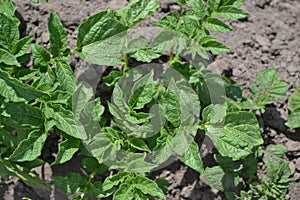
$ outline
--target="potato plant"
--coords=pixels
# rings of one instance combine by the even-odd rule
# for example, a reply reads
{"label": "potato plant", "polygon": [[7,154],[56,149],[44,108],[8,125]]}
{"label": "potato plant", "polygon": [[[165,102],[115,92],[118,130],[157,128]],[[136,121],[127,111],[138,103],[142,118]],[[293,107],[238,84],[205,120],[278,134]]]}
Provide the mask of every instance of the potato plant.
{"label": "potato plant", "polygon": [[[76,47],[72,49],[68,48],[68,36],[57,14],[53,10],[48,21],[48,30],[50,38],[50,49],[46,49],[38,44],[32,44],[33,36],[20,37],[19,28],[20,22],[15,16],[16,5],[10,0],[0,0],[0,173],[1,178],[16,176],[30,186],[51,189],[50,184],[35,176],[30,170],[44,164],[41,155],[50,130],[62,137],[55,160],[51,165],[59,165],[67,162],[75,156],[83,155],[82,167],[89,175],[84,177],[72,172],[66,177],[53,177],[54,184],[64,192],[73,195],[74,199],[87,199],[88,195],[100,198],[112,196],[116,200],[166,198],[168,181],[161,178],[153,180],[147,177],[150,172],[164,163],[175,153],[179,156],[182,163],[206,176],[211,186],[224,192],[228,199],[258,199],[262,197],[284,198],[279,189],[288,190],[290,170],[283,158],[285,151],[280,147],[273,147],[265,150],[261,148],[263,141],[261,134],[261,128],[254,113],[256,111],[264,112],[264,106],[273,103],[275,99],[284,97],[289,85],[282,82],[274,69],[268,69],[258,74],[257,84],[253,83],[250,88],[251,96],[244,97],[240,86],[230,79],[215,73],[205,72],[205,65],[186,60],[184,55],[191,55],[192,60],[199,56],[208,60],[208,52],[216,55],[228,51],[228,47],[212,36],[210,32],[227,32],[233,29],[222,20],[236,20],[249,16],[241,7],[243,0],[173,0],[179,6],[179,10],[166,14],[160,21],[152,24],[162,29],[150,42],[142,37],[132,38],[131,31],[136,25],[159,8],[159,2],[155,0],[134,0],[121,10],[106,9],[91,16],[79,25]],[[79,54],[84,61],[103,66],[121,66],[122,70],[113,70],[104,79],[106,85],[114,87],[112,99],[103,106],[99,97],[95,98],[93,88],[84,82],[76,82],[76,76],[69,64],[72,54]],[[198,134],[209,137],[217,151],[214,157],[219,165],[212,167],[204,167],[198,145],[193,138]],[[130,66],[130,59],[143,63],[150,63],[166,54],[169,59],[167,68],[147,67],[145,71],[139,67]],[[268,181],[253,181],[257,171],[257,160],[262,157],[267,167]],[[298,107],[293,102],[297,101],[299,88],[288,103],[292,113],[287,124],[294,128]],[[94,178],[108,171],[115,172],[101,183]],[[241,184],[246,191],[239,192],[235,189]],[[31,67],[24,64],[30,59],[34,60]],[[279,156],[275,157],[268,157],[269,151]],[[104,117],[104,112],[110,113],[110,118]]]}

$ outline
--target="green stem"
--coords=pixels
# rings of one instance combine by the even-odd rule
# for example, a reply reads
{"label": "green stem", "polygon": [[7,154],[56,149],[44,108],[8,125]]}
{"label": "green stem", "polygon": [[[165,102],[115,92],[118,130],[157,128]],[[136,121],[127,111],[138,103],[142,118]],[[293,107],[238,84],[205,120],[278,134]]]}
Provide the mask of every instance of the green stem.
{"label": "green stem", "polygon": [[171,64],[174,60],[174,52],[173,54],[172,50],[170,50],[170,62]]}
{"label": "green stem", "polygon": [[93,180],[95,175],[97,174],[96,170],[94,170],[89,176],[89,178],[85,187],[82,194],[81,193],[80,200],[82,200],[86,197],[87,189],[88,189],[87,185],[89,185],[92,181]]}
{"label": "green stem", "polygon": [[123,70],[123,76],[128,70],[129,72],[130,67],[129,69],[129,58],[128,54],[125,54],[124,57],[125,65],[124,63]]}

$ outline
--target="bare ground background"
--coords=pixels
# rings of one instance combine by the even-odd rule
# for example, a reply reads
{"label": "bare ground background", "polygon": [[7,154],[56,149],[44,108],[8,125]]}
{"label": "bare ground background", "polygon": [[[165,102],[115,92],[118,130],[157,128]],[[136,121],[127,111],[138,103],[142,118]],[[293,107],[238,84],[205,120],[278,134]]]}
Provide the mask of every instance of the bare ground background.
{"label": "bare ground background", "polygon": [[[243,86],[247,90],[250,83],[256,80],[256,73],[274,66],[282,79],[290,85],[288,98],[299,83],[300,71],[300,0],[246,0],[244,7],[251,14],[248,18],[235,22],[230,22],[234,32],[218,34],[218,38],[230,47],[232,51],[215,57],[212,67],[229,76]],[[109,7],[115,9],[124,7],[128,2],[124,0],[49,0],[49,4],[44,3],[34,4],[27,0],[14,0],[18,7],[17,16],[22,20],[21,30],[23,35],[35,35],[35,42],[49,49],[49,37],[47,31],[47,23],[51,10],[55,10],[61,19],[69,35],[69,47],[74,47],[76,43],[76,29],[89,15]],[[296,183],[291,187],[286,198],[294,200],[300,199],[300,131],[287,128],[284,123],[288,115],[287,98],[278,100],[275,104],[267,106],[265,114],[259,116],[264,125],[264,133],[265,145],[272,144],[285,144],[289,150],[286,158],[289,162],[292,173],[292,178],[296,179]],[[152,174],[153,177],[166,177],[171,184],[166,198],[177,200],[181,199],[196,200],[225,199],[222,193],[210,188],[204,177],[177,162]],[[29,197],[35,200],[45,200],[49,199],[64,200],[70,198],[55,188],[52,192],[34,189],[25,185],[14,177],[8,180],[0,182],[0,199],[7,200],[13,199],[18,200],[24,197]],[[60,166],[55,166],[51,168],[48,164],[36,170],[39,175],[49,181],[51,176],[64,175],[71,171],[82,173],[79,159],[75,159],[70,163]],[[167,12],[176,8],[171,0],[160,0],[161,6],[158,13],[150,17],[138,26],[142,27],[150,26],[150,22],[156,21]],[[54,158],[52,154],[58,149],[55,144],[51,142],[56,140],[55,135],[51,135],[48,141],[43,157],[51,162]],[[77,71],[88,65],[75,56],[72,60],[71,66]],[[205,158],[204,162],[209,165],[213,163],[210,158]]]}

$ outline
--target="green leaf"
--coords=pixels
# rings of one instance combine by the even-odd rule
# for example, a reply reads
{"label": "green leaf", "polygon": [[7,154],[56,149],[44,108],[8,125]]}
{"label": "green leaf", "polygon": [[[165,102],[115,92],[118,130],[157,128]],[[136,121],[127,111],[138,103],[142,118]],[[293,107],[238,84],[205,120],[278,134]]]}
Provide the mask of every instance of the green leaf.
{"label": "green leaf", "polygon": [[238,7],[243,5],[244,4],[244,0],[222,0],[225,1],[223,5],[232,5]]}
{"label": "green leaf", "polygon": [[14,102],[23,101],[30,101],[45,95],[44,93],[34,88],[27,84],[22,83],[22,82],[17,79],[10,77],[10,76],[7,72],[0,70],[0,94],[7,99]]}
{"label": "green leaf", "polygon": [[226,24],[220,20],[216,18],[210,18],[210,17],[206,19],[203,23],[204,27],[213,31],[218,32],[225,32],[232,31],[232,29]]}
{"label": "green leaf", "polygon": [[19,165],[26,168],[31,169],[41,166],[45,164],[45,161],[39,158],[36,159],[32,161],[27,161],[18,163]]}
{"label": "green leaf", "polygon": [[[96,171],[98,175],[101,175],[108,170],[108,167],[103,164],[100,164],[98,160],[94,158],[90,157],[89,157],[82,159],[82,165],[85,170],[91,173],[95,171]],[[101,187],[102,189],[102,186]]]}
{"label": "green leaf", "polygon": [[163,129],[160,134],[161,134],[160,136],[157,140],[157,144],[153,149],[152,157],[152,161],[156,164],[161,164],[167,160],[174,152],[173,143],[173,137],[164,129]]}
{"label": "green leaf", "polygon": [[47,66],[43,69],[39,69],[44,72],[41,72],[39,71],[37,76],[33,83],[32,82],[32,86],[40,90],[48,93],[52,93],[59,88],[59,84],[56,78],[55,74],[53,70],[50,66]]}
{"label": "green leaf", "polygon": [[139,190],[144,194],[148,194],[152,196],[152,197],[156,197],[162,199],[166,199],[166,198],[163,192],[158,186],[155,181],[151,180],[146,177],[141,176],[137,176],[132,180],[134,183],[134,187]]}
{"label": "green leaf", "polygon": [[13,46],[16,44],[20,36],[18,28],[18,23],[13,19],[1,12],[0,15],[0,46],[2,46],[8,50],[11,51]]}
{"label": "green leaf", "polygon": [[123,18],[121,19],[125,21],[126,26],[132,27],[133,26],[137,23],[145,19],[146,19],[146,17],[153,13],[159,8],[159,4],[157,0],[145,0],[141,1],[139,0],[135,0],[133,1],[132,1],[124,8],[119,11],[118,10],[118,14]]}
{"label": "green leaf", "polygon": [[146,157],[146,152],[142,153],[134,153],[130,152],[126,153],[124,152],[125,156],[124,154],[121,158],[123,158],[123,161],[119,162],[117,166],[113,168],[124,168],[125,171],[142,174],[150,172],[151,170],[157,166],[158,165],[153,164],[149,162],[145,161]]}
{"label": "green leaf", "polygon": [[[178,47],[176,52],[178,54],[182,53],[183,50],[187,48],[187,44],[190,39],[189,39],[183,34],[182,33],[171,30],[162,30],[158,35],[154,37],[150,45],[150,49],[151,48],[153,52],[158,52],[156,53],[163,52],[173,50],[173,47],[176,46]],[[180,45],[181,48],[179,48]]]}
{"label": "green leaf", "polygon": [[3,161],[0,158],[0,174],[2,177],[2,173],[4,169],[10,176],[14,176],[19,178],[19,179],[23,181],[28,185],[37,188],[46,189],[50,190],[51,188],[45,181],[38,178],[34,173],[30,172],[29,171],[29,170],[18,165],[7,160]]}
{"label": "green leaf", "polygon": [[298,109],[300,109],[300,84],[299,84],[292,95],[290,97],[288,103],[288,107],[291,112],[293,112]]}
{"label": "green leaf", "polygon": [[246,109],[261,109],[262,112],[264,112],[264,107],[265,105],[273,103],[275,100],[275,98],[284,98],[289,87],[290,86],[286,83],[280,80],[280,78],[277,74],[275,69],[273,67],[262,72],[259,72],[257,76],[258,76],[258,87],[254,84],[250,84],[250,91],[253,95],[251,97],[247,98],[247,100],[243,102],[243,108]]}
{"label": "green leaf", "polygon": [[73,155],[77,152],[80,146],[80,140],[73,138],[70,137],[63,141],[64,142],[59,143],[58,148],[58,152],[55,161],[50,165],[62,164],[72,159]]}
{"label": "green leaf", "polygon": [[2,127],[0,130],[0,143],[4,144],[5,146],[12,147],[16,147],[18,144],[17,136],[14,136],[12,135],[10,130],[5,130],[5,127]]}
{"label": "green leaf", "polygon": [[247,156],[251,153],[253,148],[263,144],[263,140],[261,136],[259,126],[256,117],[251,113],[241,111],[243,112],[236,112],[228,113],[225,118],[224,124],[221,127],[220,124],[212,125],[207,126],[205,131],[212,141],[220,154],[225,157],[229,157],[234,160],[238,160]]}
{"label": "green leaf", "polygon": [[0,3],[0,13],[2,13],[11,18],[15,17],[14,16],[14,15],[16,8],[15,4],[10,0],[2,0]]}
{"label": "green leaf", "polygon": [[249,178],[254,176],[257,172],[259,165],[258,167],[257,156],[253,154],[252,154],[250,155],[244,160],[243,165],[242,171],[240,172],[240,176],[242,176],[244,178]]}
{"label": "green leaf", "polygon": [[141,49],[145,49],[149,47],[148,41],[146,39],[142,38],[134,38],[134,39],[130,41],[127,48],[123,50],[126,51],[123,53],[133,53]]}
{"label": "green leaf", "polygon": [[116,84],[113,92],[113,100],[114,104],[118,107],[118,111],[119,110],[122,112],[127,113],[129,109],[128,106],[125,101],[126,98],[125,98],[122,88],[118,85],[120,84]]}
{"label": "green leaf", "polygon": [[154,88],[153,81],[154,72],[152,69],[151,72],[144,76],[136,82],[135,83],[132,89],[131,94],[132,94],[129,99],[129,105],[131,109],[141,109],[148,103],[150,103],[153,97],[154,91],[153,92]]}
{"label": "green leaf", "polygon": [[0,63],[5,63],[3,64],[14,66],[14,65],[19,67],[21,66],[20,64],[14,55],[13,55],[7,51],[3,49],[0,49]]}
{"label": "green leaf", "polygon": [[121,183],[124,182],[125,179],[131,176],[130,173],[126,172],[119,172],[111,177],[106,178],[104,182],[103,183],[103,190],[106,191],[107,191],[113,188],[113,187],[117,186]]}
{"label": "green leaf", "polygon": [[162,55],[159,53],[154,52],[151,50],[138,50],[138,51],[130,55],[131,57],[136,59],[137,61],[149,63],[154,59],[158,58]]}
{"label": "green leaf", "polygon": [[44,121],[44,117],[40,109],[24,103],[22,102],[18,102],[20,103],[10,103],[4,104],[5,106],[5,111],[4,111],[7,116],[11,120],[16,124],[20,126],[26,126],[35,127],[39,127],[43,125]]}
{"label": "green leaf", "polygon": [[27,36],[21,39],[13,46],[12,51],[12,53],[16,56],[14,57],[19,57],[24,55],[28,50],[34,37],[32,36]]}
{"label": "green leaf", "polygon": [[166,194],[168,192],[168,188],[170,184],[169,181],[164,178],[159,178],[155,179],[155,181],[158,186],[163,192],[164,193]]}
{"label": "green leaf", "polygon": [[177,86],[179,90],[180,103],[181,111],[181,124],[187,126],[194,125],[195,121],[199,119],[198,118],[200,114],[200,101],[198,97],[198,96],[193,89],[179,82],[178,84],[177,82]]}
{"label": "green leaf", "polygon": [[93,93],[93,88],[90,86],[80,83],[81,84],[77,85],[77,88],[72,97],[72,110],[76,119],[79,119],[81,114],[85,107],[92,98],[94,94]]}
{"label": "green leaf", "polygon": [[[114,143],[111,138],[111,132],[107,133],[103,132],[105,133],[99,133],[94,136],[91,141],[86,141],[84,144],[88,151],[96,158],[103,161],[106,164],[111,162],[115,163],[117,154],[118,153],[120,149],[120,145],[116,142],[119,142],[117,141]],[[113,129],[112,133],[114,131]]]}
{"label": "green leaf", "polygon": [[263,158],[263,160],[266,165],[267,171],[267,175],[268,181],[274,183],[274,184],[282,182],[287,181],[291,174],[291,170],[289,166],[288,162],[279,157],[268,154],[265,154]]}
{"label": "green leaf", "polygon": [[300,126],[300,108],[295,110],[288,116],[288,119],[286,123],[285,123],[288,127],[293,128],[299,128]]}
{"label": "green leaf", "polygon": [[180,16],[176,13],[171,12],[169,13],[165,16],[158,22],[154,23],[154,25],[158,26],[164,29],[173,30],[177,30],[180,24],[179,21]]}
{"label": "green leaf", "polygon": [[73,94],[76,88],[76,79],[75,75],[73,71],[67,62],[61,60],[56,63],[56,72],[57,78],[59,82],[62,89],[72,94]]}
{"label": "green leaf", "polygon": [[136,149],[143,151],[150,152],[150,150],[146,142],[143,140],[139,138],[132,138],[134,137],[128,139],[130,140],[128,141],[130,145]]}
{"label": "green leaf", "polygon": [[68,194],[74,194],[80,191],[81,187],[84,186],[87,181],[78,174],[76,173],[69,173],[67,177],[53,177],[53,181],[56,186],[60,189]]}
{"label": "green leaf", "polygon": [[223,6],[221,7],[212,13],[212,16],[221,17],[225,19],[232,20],[236,20],[238,19],[247,17],[249,14],[243,10],[238,8],[234,6]]}
{"label": "green leaf", "polygon": [[268,145],[266,149],[265,150],[269,153],[270,153],[271,156],[276,156],[282,158],[283,158],[284,154],[286,154],[288,152],[288,148],[285,146],[281,144],[277,144],[279,145]]}
{"label": "green leaf", "polygon": [[122,71],[114,70],[110,72],[109,75],[105,76],[103,79],[106,85],[110,86],[114,86],[116,83],[117,81],[118,83],[119,78],[123,76],[123,72]]}
{"label": "green leaf", "polygon": [[205,40],[201,42],[201,45],[205,50],[210,51],[214,54],[217,55],[230,50],[228,47],[221,43],[216,40],[208,39],[209,40]]}
{"label": "green leaf", "polygon": [[34,160],[41,155],[43,147],[47,137],[47,133],[43,132],[40,130],[33,130],[30,134],[29,132],[28,138],[24,140],[22,140],[18,146],[9,158],[12,161],[21,162],[28,161],[32,161]]}
{"label": "green leaf", "polygon": [[174,152],[175,152],[181,156],[191,150],[191,146],[194,141],[193,135],[194,136],[195,136],[197,131],[197,127],[195,126],[181,126],[181,127],[175,130],[175,136],[173,136],[172,140],[173,148]]}
{"label": "green leaf", "polygon": [[154,59],[160,57],[161,55],[160,53],[154,52],[154,50],[150,48],[147,40],[143,38],[135,38],[129,42],[128,47],[126,48],[124,53],[129,54],[130,54],[130,57],[134,58],[138,61],[143,62],[150,62]]}
{"label": "green leaf", "polygon": [[288,107],[291,112],[286,123],[286,125],[290,127],[291,128],[299,128],[300,126],[300,85],[298,85],[298,86],[294,92],[289,99],[288,103]]}
{"label": "green leaf", "polygon": [[87,188],[87,192],[92,196],[94,196],[100,198],[104,198],[112,195],[115,191],[114,189],[107,191],[103,191],[102,186],[103,185],[102,182],[98,181],[99,182],[91,183],[89,184]]}
{"label": "green leaf", "polygon": [[206,9],[205,2],[204,4],[203,0],[188,0],[187,2],[193,5],[194,6],[195,14],[201,19],[207,14]]}
{"label": "green leaf", "polygon": [[281,81],[279,76],[277,74],[275,69],[273,68],[271,68],[259,73],[258,74],[258,84],[260,89],[264,89],[265,90],[265,94],[267,93],[269,96],[277,98],[282,98],[286,97],[286,93],[289,87],[290,86],[286,83]]}
{"label": "green leaf", "polygon": [[101,65],[112,66],[124,63],[119,59],[122,54],[127,35],[126,31],[121,33],[114,35],[108,38],[98,41],[92,43],[83,47],[81,52],[80,53],[81,58],[88,62],[95,64]]}
{"label": "green leaf", "polygon": [[46,106],[44,110],[46,118],[49,120],[54,120],[57,127],[58,128],[63,131],[67,134],[73,137],[80,139],[86,139],[87,137],[86,133],[84,129],[79,122],[77,123],[72,112],[68,110],[66,110],[60,105],[53,105],[50,107],[51,106]]}
{"label": "green leaf", "polygon": [[68,40],[68,37],[66,31],[65,31],[61,22],[59,18],[55,12],[53,12],[55,11],[51,12],[50,17],[48,23],[48,29],[50,37],[50,51],[53,56],[53,57],[57,57],[63,53],[65,51]]}
{"label": "green leaf", "polygon": [[140,195],[139,191],[134,191],[134,187],[131,184],[127,183],[123,183],[115,192],[113,196],[113,199],[116,200],[135,200],[133,199],[145,200]]}
{"label": "green leaf", "polygon": [[235,189],[239,182],[239,176],[238,178],[237,174],[231,173],[225,173],[221,167],[220,166],[216,166],[214,167],[207,167],[205,170],[205,174],[206,178],[208,181],[210,186],[219,190],[224,191],[232,191]]}
{"label": "green leaf", "polygon": [[183,24],[182,24],[183,26],[181,31],[179,32],[182,32],[189,36],[189,37],[193,37],[198,27],[198,21],[197,17],[196,17],[193,15],[187,15],[189,14],[186,15],[182,17],[183,19]]}
{"label": "green leaf", "polygon": [[166,112],[166,117],[168,121],[172,123],[173,126],[177,127],[180,125],[181,119],[181,107],[180,103],[179,90],[176,85],[175,82],[176,81],[172,78],[165,93],[162,98],[161,103],[161,104],[164,108]]}
{"label": "green leaf", "polygon": [[45,96],[40,99],[42,99],[44,103],[48,103],[61,104],[68,105],[72,96],[71,94],[65,91],[58,90],[50,94],[50,96]]}
{"label": "green leaf", "polygon": [[197,143],[194,142],[193,141],[185,151],[183,155],[181,157],[182,162],[186,165],[190,167],[195,170],[201,174],[204,173],[204,168],[201,156],[200,155],[199,149]]}
{"label": "green leaf", "polygon": [[[77,44],[78,48],[82,47],[105,40],[111,37],[119,34],[127,30],[129,28],[125,26],[119,21],[115,11],[109,9],[104,11],[103,11],[91,16],[78,27]],[[109,50],[108,46],[104,48],[104,52],[105,51]]]}
{"label": "green leaf", "polygon": [[51,57],[48,51],[43,48],[42,46],[35,44],[34,43],[32,51],[33,59],[33,63],[36,68],[43,67],[47,66],[51,58]]}

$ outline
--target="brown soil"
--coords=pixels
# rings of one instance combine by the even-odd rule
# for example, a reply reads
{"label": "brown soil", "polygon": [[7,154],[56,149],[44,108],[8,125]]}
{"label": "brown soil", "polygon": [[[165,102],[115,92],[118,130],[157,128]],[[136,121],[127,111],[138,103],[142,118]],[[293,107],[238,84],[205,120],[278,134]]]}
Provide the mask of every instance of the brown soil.
{"label": "brown soil", "polygon": [[[244,8],[251,14],[248,18],[235,22],[229,22],[233,28],[233,32],[217,35],[217,37],[231,48],[231,52],[217,56],[210,66],[230,76],[247,90],[250,83],[256,80],[256,74],[267,68],[274,67],[282,79],[290,85],[288,97],[300,82],[300,25],[300,0],[246,0]],[[101,1],[77,0],[50,0],[49,4],[42,2],[38,4],[32,3],[28,0],[14,0],[18,6],[17,15],[22,20],[21,30],[23,35],[35,35],[35,42],[49,49],[49,37],[47,31],[47,21],[51,10],[55,10],[61,19],[68,33],[71,49],[76,43],[76,30],[80,23],[90,15],[107,7],[117,9],[125,6],[128,2],[124,0],[105,0]],[[300,156],[300,131],[287,128],[284,123],[288,115],[287,98],[279,100],[274,104],[267,107],[265,113],[259,116],[264,125],[264,130],[265,145],[272,144],[283,144],[287,146],[289,151],[286,157],[292,170],[292,178],[296,179],[296,183],[290,189],[286,199],[296,200],[300,198],[300,163],[296,161]],[[204,177],[182,165],[178,161],[151,175],[155,177],[166,177],[171,184],[166,198],[177,200],[182,199],[197,200],[226,199],[222,193],[210,188]],[[34,200],[45,200],[50,199],[63,200],[71,198],[56,188],[51,192],[35,189],[27,186],[16,178],[10,178],[9,180],[0,182],[0,199],[9,200],[13,199],[18,200],[28,196]],[[81,172],[79,159],[74,159],[70,163],[60,166],[51,167],[47,165],[34,171],[50,182],[51,176],[64,175],[71,171]],[[158,14],[149,17],[146,21],[138,26],[142,27],[149,26],[151,21],[155,21],[169,11],[176,8],[171,0],[160,0],[161,6]],[[71,66],[77,71],[88,65],[75,56],[72,60]],[[47,159],[53,159],[51,153],[55,148],[44,153]],[[212,162],[210,158],[206,158],[208,164]],[[49,149],[54,147],[48,142]],[[101,69],[98,73],[105,71]]]}

